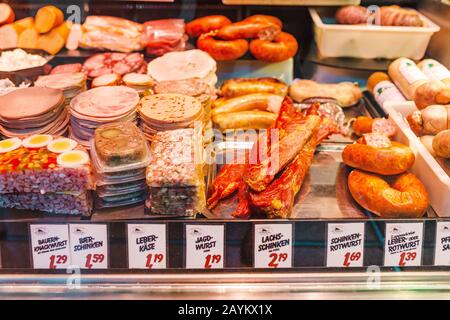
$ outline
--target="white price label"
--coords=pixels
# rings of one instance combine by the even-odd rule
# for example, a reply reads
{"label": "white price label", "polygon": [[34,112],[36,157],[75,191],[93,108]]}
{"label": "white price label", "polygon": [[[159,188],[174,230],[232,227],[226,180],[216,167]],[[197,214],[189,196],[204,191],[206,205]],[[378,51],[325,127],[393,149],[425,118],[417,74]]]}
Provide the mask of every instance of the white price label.
{"label": "white price label", "polygon": [[385,247],[384,262],[384,266],[397,266],[401,267],[410,266],[421,266],[423,235],[423,223],[386,223]]}
{"label": "white price label", "polygon": [[70,264],[69,232],[67,224],[60,225],[56,224],[32,224],[30,226],[31,246],[33,261],[33,269],[62,269],[67,268]]}
{"label": "white price label", "polygon": [[435,254],[434,265],[441,266],[446,266],[450,265],[450,222],[439,221],[436,225],[436,233]]}
{"label": "white price label", "polygon": [[214,225],[198,224],[196,225],[190,224],[186,226],[186,268],[193,269],[214,269],[223,268],[224,264],[224,225]]}
{"label": "white price label", "polygon": [[359,267],[363,266],[364,236],[364,223],[328,223],[327,258],[327,267]]}
{"label": "white price label", "polygon": [[292,236],[293,232],[292,224],[256,224],[254,232],[254,268],[292,268]]}
{"label": "white price label", "polygon": [[167,264],[166,235],[166,224],[127,224],[128,240],[128,252],[129,268],[134,269],[165,269]]}
{"label": "white price label", "polygon": [[69,224],[69,230],[70,238],[71,258],[72,264],[78,266],[82,269],[104,269],[108,268],[108,239],[107,224]]}

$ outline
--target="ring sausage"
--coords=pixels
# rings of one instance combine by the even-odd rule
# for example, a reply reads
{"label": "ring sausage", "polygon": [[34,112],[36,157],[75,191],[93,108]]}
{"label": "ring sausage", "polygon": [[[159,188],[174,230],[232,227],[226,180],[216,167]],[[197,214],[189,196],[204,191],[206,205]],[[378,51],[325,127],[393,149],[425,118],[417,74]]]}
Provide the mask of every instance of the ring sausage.
{"label": "ring sausage", "polygon": [[366,144],[365,140],[361,137],[356,143],[348,145],[345,147],[342,153],[343,162],[349,166],[374,173],[386,175],[393,175],[402,173],[409,169],[414,164],[415,156],[411,149],[407,146],[394,141],[390,142],[390,147],[377,147]]}
{"label": "ring sausage", "polygon": [[232,60],[238,59],[244,55],[248,50],[248,44],[247,40],[242,39],[232,40],[218,40],[214,38],[214,32],[211,33],[203,34],[198,38],[197,43],[197,47],[201,50],[206,52],[217,61]]}
{"label": "ring sausage", "polygon": [[277,62],[286,60],[294,56],[298,49],[298,45],[297,41],[294,36],[284,32],[280,32],[273,42],[264,40],[258,39],[251,41],[250,46],[250,51],[256,59],[268,62]]}
{"label": "ring sausage", "polygon": [[227,25],[218,30],[217,37],[224,40],[249,39],[256,39],[273,40],[280,33],[281,29],[278,25],[266,20],[258,21],[243,21],[245,20]]}
{"label": "ring sausage", "polygon": [[268,22],[272,23],[276,25],[280,28],[280,31],[282,29],[283,25],[282,21],[278,18],[274,16],[258,14],[259,15],[253,15],[246,18],[242,21],[249,22]]}
{"label": "ring sausage", "polygon": [[365,209],[380,216],[388,218],[419,218],[424,214],[429,204],[428,194],[422,182],[414,175],[410,173],[405,173],[395,177],[392,186],[380,176],[374,174],[366,173],[358,170],[354,170],[349,174],[348,181],[349,191],[356,202]]}
{"label": "ring sausage", "polygon": [[217,30],[223,27],[232,23],[226,16],[220,15],[211,15],[195,19],[190,22],[186,24],[185,29],[187,34],[191,37],[198,37],[202,34],[207,33],[211,31]]}

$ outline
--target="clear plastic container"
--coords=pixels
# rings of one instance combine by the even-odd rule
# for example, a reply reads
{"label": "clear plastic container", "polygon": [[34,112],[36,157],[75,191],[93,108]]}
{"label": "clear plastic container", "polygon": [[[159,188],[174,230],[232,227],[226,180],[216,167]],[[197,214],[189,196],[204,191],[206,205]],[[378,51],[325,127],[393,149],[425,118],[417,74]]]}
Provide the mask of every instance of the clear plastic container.
{"label": "clear plastic container", "polygon": [[141,162],[145,160],[147,143],[141,132],[135,124],[128,122],[119,122],[102,125],[95,130],[94,140],[96,152],[100,163],[106,166],[114,167]]}
{"label": "clear plastic container", "polygon": [[144,149],[143,156],[137,161],[124,164],[117,164],[111,165],[111,161],[109,161],[110,164],[106,163],[99,158],[97,151],[95,147],[95,139],[91,139],[90,147],[91,157],[97,173],[101,173],[110,175],[122,176],[122,172],[125,175],[136,169],[141,169],[147,167],[151,160],[149,147],[147,143],[144,144]]}
{"label": "clear plastic container", "polygon": [[140,204],[143,204],[145,201],[145,194],[135,197],[121,201],[115,202],[109,202],[97,197],[95,200],[95,208],[98,209],[104,209],[122,207]]}
{"label": "clear plastic container", "polygon": [[108,197],[119,196],[128,194],[141,191],[147,191],[147,186],[144,180],[140,180],[132,183],[123,183],[111,185],[106,185],[97,187],[96,194],[100,197]]}
{"label": "clear plastic container", "polygon": [[124,183],[128,183],[136,181],[145,179],[146,168],[139,168],[137,169],[133,169],[118,173],[102,173],[96,172],[96,186],[110,185]]}

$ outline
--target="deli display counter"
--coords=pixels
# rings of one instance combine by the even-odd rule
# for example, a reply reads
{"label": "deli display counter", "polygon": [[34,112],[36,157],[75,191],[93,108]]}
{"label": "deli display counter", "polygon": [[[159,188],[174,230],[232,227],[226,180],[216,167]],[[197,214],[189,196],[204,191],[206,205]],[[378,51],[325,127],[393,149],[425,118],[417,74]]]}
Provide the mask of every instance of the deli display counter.
{"label": "deli display counter", "polygon": [[263,3],[180,0],[169,2],[139,1],[12,1],[0,4],[0,299],[71,299],[376,299],[447,298],[450,290],[450,74],[446,49],[433,41],[448,37],[448,8],[444,2],[427,1],[320,1],[320,5],[275,1]]}

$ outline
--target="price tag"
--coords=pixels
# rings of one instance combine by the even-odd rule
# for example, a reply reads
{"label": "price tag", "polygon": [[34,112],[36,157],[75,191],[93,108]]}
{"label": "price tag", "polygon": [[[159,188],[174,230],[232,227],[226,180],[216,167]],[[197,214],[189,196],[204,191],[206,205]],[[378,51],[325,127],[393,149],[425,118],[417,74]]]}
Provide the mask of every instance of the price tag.
{"label": "price tag", "polygon": [[214,269],[223,268],[224,264],[224,225],[210,225],[202,224],[192,225],[186,225],[186,268],[193,269]]}
{"label": "price tag", "polygon": [[70,255],[69,236],[68,225],[64,224],[60,225],[56,224],[31,224],[30,227],[31,243],[32,247],[33,269],[62,269],[67,268],[70,264]]}
{"label": "price tag", "polygon": [[70,240],[71,258],[72,264],[78,266],[82,269],[106,269],[108,266],[108,239],[107,224],[70,224],[69,227]]}
{"label": "price tag", "polygon": [[364,223],[328,223],[327,258],[327,267],[359,267],[363,266],[364,236]]}
{"label": "price tag", "polygon": [[385,247],[384,262],[384,266],[397,266],[401,267],[410,266],[421,266],[423,235],[423,223],[386,223]]}
{"label": "price tag", "polygon": [[128,240],[128,253],[129,269],[164,269],[167,267],[166,232],[166,224],[127,224]]}
{"label": "price tag", "polygon": [[279,224],[256,224],[254,232],[255,238],[254,245],[254,268],[292,268],[292,224]]}
{"label": "price tag", "polygon": [[441,266],[446,266],[450,265],[450,222],[439,221],[436,225],[436,233],[435,254],[434,265]]}

